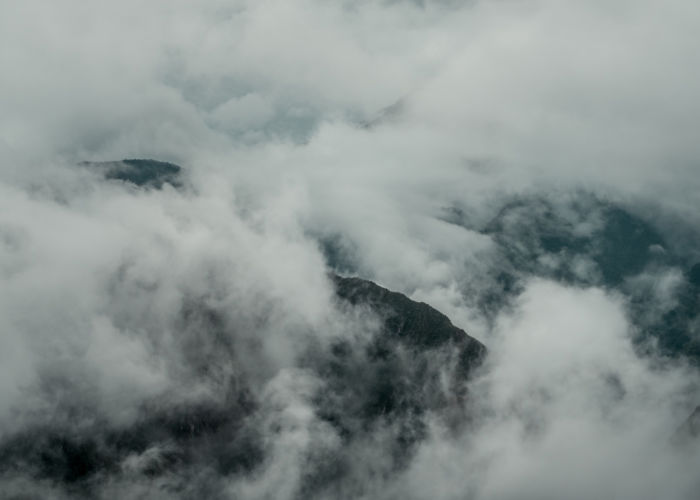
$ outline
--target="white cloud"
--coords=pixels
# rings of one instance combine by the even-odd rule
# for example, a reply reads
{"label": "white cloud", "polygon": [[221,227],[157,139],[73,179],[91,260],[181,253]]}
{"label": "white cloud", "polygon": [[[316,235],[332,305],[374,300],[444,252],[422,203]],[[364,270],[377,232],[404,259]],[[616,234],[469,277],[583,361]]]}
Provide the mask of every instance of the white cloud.
{"label": "white cloud", "polygon": [[[176,399],[212,397],[221,388],[193,375],[192,365],[230,355],[216,341],[177,326],[187,300],[198,300],[222,314],[229,331],[236,331],[234,363],[220,368],[219,379],[244,373],[278,410],[269,425],[288,424],[268,473],[292,494],[304,448],[317,437],[333,449],[335,437],[309,413],[309,391],[319,383],[295,367],[301,340],[313,335],[323,340],[355,328],[335,310],[316,236],[340,235],[349,244],[358,273],[431,304],[489,344],[492,358],[471,392],[485,417],[477,432],[451,441],[435,437],[422,449],[401,484],[367,479],[376,494],[453,498],[685,498],[694,492],[696,455],[681,458],[663,444],[695,403],[697,375],[680,366],[658,369],[636,353],[631,342],[634,325],[621,294],[534,281],[495,319],[483,314],[472,292],[492,286],[494,268],[501,264],[494,240],[478,231],[513,195],[540,194],[566,200],[569,192],[587,188],[656,222],[687,255],[698,257],[698,113],[700,74],[696,62],[700,8],[694,2],[517,0],[468,2],[267,0],[41,2],[31,0],[0,4],[0,363],[0,424],[7,432],[25,424],[13,414],[58,415],[67,404],[88,404],[123,421],[158,395]],[[105,182],[76,162],[153,156],[185,165],[185,190],[145,191]],[[673,308],[680,270],[648,270],[630,284],[644,286],[658,302],[654,315]],[[575,235],[590,235],[591,225],[571,213],[564,215]],[[253,497],[268,492],[259,480],[230,486]],[[463,209],[465,227],[443,221],[447,207]],[[591,262],[579,256],[573,265],[581,277],[592,275]],[[45,388],[48,378],[83,391]]]}

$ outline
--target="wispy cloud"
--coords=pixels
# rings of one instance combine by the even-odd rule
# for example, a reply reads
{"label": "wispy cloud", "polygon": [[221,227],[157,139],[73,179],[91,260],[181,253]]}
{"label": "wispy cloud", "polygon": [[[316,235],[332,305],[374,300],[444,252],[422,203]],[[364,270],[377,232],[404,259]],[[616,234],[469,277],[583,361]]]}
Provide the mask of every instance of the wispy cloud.
{"label": "wispy cloud", "polygon": [[[0,439],[5,455],[26,460],[1,471],[0,490],[9,495],[99,496],[294,498],[303,495],[356,498],[692,498],[697,488],[697,447],[678,451],[667,441],[698,403],[697,374],[686,360],[660,356],[681,344],[689,353],[698,343],[697,287],[690,268],[699,260],[698,67],[700,7],[687,0],[558,2],[552,0],[472,1],[265,1],[27,2],[0,5]],[[468,424],[455,432],[437,412],[420,414],[420,444],[400,458],[392,443],[409,431],[390,421],[349,442],[318,405],[333,398],[326,375],[308,361],[310,353],[328,357],[343,339],[361,353],[382,322],[373,312],[340,308],[326,273],[335,266],[434,305],[489,348],[489,357],[467,391]],[[104,172],[83,163],[148,157],[183,165],[177,185],[141,187],[104,178]],[[72,451],[102,460],[106,468],[87,485],[32,469]],[[196,412],[206,413],[212,440],[192,438]],[[391,366],[408,375],[415,369],[400,352]],[[669,323],[677,330],[668,345],[655,339]],[[359,353],[353,373],[366,376]]]}

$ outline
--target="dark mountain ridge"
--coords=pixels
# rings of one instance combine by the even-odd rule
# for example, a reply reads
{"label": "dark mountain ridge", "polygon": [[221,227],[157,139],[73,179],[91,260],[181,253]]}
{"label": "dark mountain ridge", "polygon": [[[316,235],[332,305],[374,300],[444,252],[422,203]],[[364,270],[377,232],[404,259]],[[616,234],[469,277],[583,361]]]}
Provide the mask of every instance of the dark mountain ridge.
{"label": "dark mountain ridge", "polygon": [[119,161],[91,162],[83,162],[79,165],[100,171],[107,180],[112,180],[126,182],[140,187],[149,188],[160,189],[166,184],[176,187],[181,187],[182,183],[181,176],[182,168],[176,164],[149,159],[126,159]]}
{"label": "dark mountain ridge", "polygon": [[[323,382],[313,397],[313,412],[339,437],[342,447],[306,457],[298,498],[341,491],[352,483],[356,460],[351,451],[382,439],[390,466],[386,473],[399,472],[409,461],[415,446],[426,437],[428,418],[439,418],[449,425],[459,425],[464,416],[468,375],[480,364],[485,354],[484,346],[450,323],[448,318],[426,304],[417,302],[365,280],[331,275],[340,308],[378,316],[381,327],[363,340],[339,338],[326,347],[308,346],[298,366],[313,373]],[[87,406],[69,410],[78,419],[39,421],[14,434],[0,437],[0,478],[20,477],[49,482],[56,488],[79,498],[95,496],[106,481],[154,481],[167,475],[170,495],[212,495],[218,481],[254,473],[270,461],[270,435],[266,436],[265,423],[270,417],[269,410],[246,382],[245,374],[239,374],[219,398],[186,404],[168,403],[167,397],[143,405],[136,420],[127,425],[115,425]],[[227,330],[223,312],[190,303],[184,306],[178,335],[188,335],[193,329],[215,343],[226,342],[221,347],[225,353],[237,332]],[[451,381],[447,388],[440,380],[446,373]],[[225,356],[217,356],[212,363],[227,363]],[[196,343],[184,342],[188,349],[199,349]],[[202,472],[216,471],[215,480]],[[199,359],[192,352],[186,359]]]}

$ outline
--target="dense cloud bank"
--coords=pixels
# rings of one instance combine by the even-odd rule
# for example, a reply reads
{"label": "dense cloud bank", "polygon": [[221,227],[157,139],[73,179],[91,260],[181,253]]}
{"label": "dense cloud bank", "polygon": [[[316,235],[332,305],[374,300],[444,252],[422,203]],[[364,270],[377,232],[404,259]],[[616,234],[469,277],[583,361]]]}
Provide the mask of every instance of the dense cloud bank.
{"label": "dense cloud bank", "polygon": [[528,1],[228,1],[60,2],[0,3],[0,454],[0,494],[9,498],[186,498],[695,499],[700,488],[698,426],[700,339],[700,171],[698,160],[700,6],[686,0],[582,2]]}

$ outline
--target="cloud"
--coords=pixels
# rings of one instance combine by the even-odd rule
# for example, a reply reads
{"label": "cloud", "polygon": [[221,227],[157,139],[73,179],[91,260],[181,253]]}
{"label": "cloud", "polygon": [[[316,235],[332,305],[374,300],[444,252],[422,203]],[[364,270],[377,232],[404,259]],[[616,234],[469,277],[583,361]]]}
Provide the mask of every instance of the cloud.
{"label": "cloud", "polygon": [[[640,345],[671,323],[684,334],[667,343],[689,347],[697,329],[697,302],[688,272],[698,260],[698,88],[698,7],[693,2],[512,0],[508,1],[260,1],[43,2],[29,1],[0,5],[0,384],[0,441],[37,432],[37,448],[20,448],[22,455],[86,446],[111,466],[111,479],[76,493],[59,485],[63,479],[41,480],[3,470],[0,491],[72,496],[186,495],[294,498],[298,494],[375,498],[690,498],[696,490],[697,450],[675,451],[666,441],[698,403],[696,371],[686,362]],[[407,430],[389,423],[346,446],[337,430],[319,415],[318,401],[328,381],[303,361],[310,352],[329,356],[337,339],[345,339],[361,353],[378,324],[374,315],[339,309],[326,273],[335,266],[431,304],[489,346],[491,354],[481,374],[469,384],[469,430],[448,431],[439,415],[430,415],[426,441],[398,464],[391,444]],[[125,159],[154,158],[183,165],[182,186],[146,190],[109,180],[81,162]],[[203,411],[216,439],[234,445],[191,447],[193,455],[178,455],[196,413]],[[167,436],[151,446],[115,444],[128,428],[138,436],[162,428]],[[621,239],[608,209],[638,229]],[[186,475],[143,475],[175,463]],[[338,476],[334,489],[303,490]],[[608,279],[606,259],[614,261],[615,279]],[[637,254],[624,250],[633,241]]]}
{"label": "cloud", "polygon": [[667,422],[681,420],[685,410],[681,403],[694,378],[682,369],[660,370],[634,353],[627,320],[620,299],[595,289],[566,288],[552,282],[536,281],[529,284],[514,310],[498,319],[497,340],[491,344],[490,365],[473,389],[478,414],[478,424],[457,443],[437,428],[432,442],[426,443],[397,488],[400,492],[420,498],[428,494],[441,498],[467,498],[492,499],[519,498],[578,498],[619,495],[623,498],[691,498],[698,485],[692,470],[697,460],[697,445],[690,454],[672,447]]}

